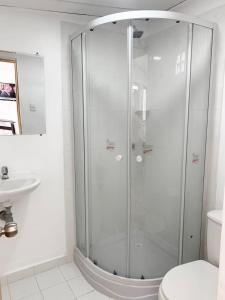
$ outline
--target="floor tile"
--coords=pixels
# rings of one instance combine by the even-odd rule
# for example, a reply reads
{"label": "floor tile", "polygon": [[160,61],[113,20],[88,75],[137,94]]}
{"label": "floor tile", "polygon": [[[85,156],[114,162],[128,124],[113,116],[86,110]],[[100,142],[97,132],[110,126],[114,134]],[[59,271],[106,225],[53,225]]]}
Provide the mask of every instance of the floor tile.
{"label": "floor tile", "polygon": [[80,277],[76,278],[75,278],[69,281],[68,282],[73,292],[76,297],[80,297],[92,291],[94,291],[94,289],[84,278]]}
{"label": "floor tile", "polygon": [[42,293],[37,293],[39,294],[35,294],[21,299],[19,300],[43,300],[43,298],[41,294]]}
{"label": "floor tile", "polygon": [[82,277],[82,275],[80,271],[77,266],[73,263],[67,263],[69,264],[65,264],[59,267],[60,271],[62,272],[63,276],[66,279],[64,280],[69,280],[74,278],[77,277]]}
{"label": "floor tile", "polygon": [[28,278],[14,282],[14,283],[9,284],[9,289],[11,297],[12,300],[16,300],[38,293],[39,291],[37,283],[34,277],[28,277]]}
{"label": "floor tile", "polygon": [[48,271],[41,273],[37,274],[36,277],[38,284],[41,290],[55,286],[65,281],[61,273],[58,268],[55,268]]}
{"label": "floor tile", "polygon": [[75,297],[72,292],[67,283],[63,283],[61,284],[48,289],[43,290],[42,292],[44,299],[45,300],[71,300],[75,299]]}
{"label": "floor tile", "polygon": [[109,300],[109,297],[106,296],[96,291],[89,293],[79,298],[79,300]]}

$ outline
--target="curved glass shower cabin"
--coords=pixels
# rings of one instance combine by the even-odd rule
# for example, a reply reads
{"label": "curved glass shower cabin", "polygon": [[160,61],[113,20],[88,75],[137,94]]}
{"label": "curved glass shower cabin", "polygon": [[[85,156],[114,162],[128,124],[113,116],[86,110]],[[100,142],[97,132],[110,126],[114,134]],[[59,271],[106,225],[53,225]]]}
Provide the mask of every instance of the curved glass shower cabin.
{"label": "curved glass shower cabin", "polygon": [[150,11],[137,11],[112,15],[100,18],[91,23],[86,31],[73,37],[72,44],[75,150],[76,194],[76,232],[77,246],[80,252],[97,266],[114,275],[137,279],[149,279],[160,278],[170,269],[176,265],[198,259],[200,254],[201,222],[203,199],[204,175],[209,97],[212,38],[213,30],[210,25],[177,13]]}

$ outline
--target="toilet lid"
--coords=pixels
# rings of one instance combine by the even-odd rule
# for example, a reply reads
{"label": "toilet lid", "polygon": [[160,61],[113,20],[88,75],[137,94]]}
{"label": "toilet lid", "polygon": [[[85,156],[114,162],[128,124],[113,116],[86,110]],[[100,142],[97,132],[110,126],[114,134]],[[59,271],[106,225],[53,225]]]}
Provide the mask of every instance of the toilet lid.
{"label": "toilet lid", "polygon": [[197,261],[178,266],[168,272],[165,276],[162,282],[161,287],[161,291],[166,300],[213,300],[217,299],[218,270],[219,269],[205,261],[201,260]]}

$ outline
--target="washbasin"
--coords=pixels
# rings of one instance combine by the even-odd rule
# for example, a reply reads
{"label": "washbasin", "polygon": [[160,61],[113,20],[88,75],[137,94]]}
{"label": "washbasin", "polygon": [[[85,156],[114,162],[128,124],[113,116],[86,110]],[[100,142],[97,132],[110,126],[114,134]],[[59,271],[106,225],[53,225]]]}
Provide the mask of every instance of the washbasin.
{"label": "washbasin", "polygon": [[4,180],[0,180],[0,203],[8,201],[15,201],[18,199],[31,192],[40,184],[40,180],[38,177],[34,176],[29,176],[31,177],[22,177],[16,178],[18,177],[11,178]]}

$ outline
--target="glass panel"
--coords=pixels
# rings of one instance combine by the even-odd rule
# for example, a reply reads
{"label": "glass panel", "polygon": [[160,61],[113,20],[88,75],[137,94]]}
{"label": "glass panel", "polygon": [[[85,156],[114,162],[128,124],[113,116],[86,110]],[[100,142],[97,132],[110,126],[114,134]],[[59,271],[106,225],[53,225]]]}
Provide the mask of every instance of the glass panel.
{"label": "glass panel", "polygon": [[86,257],[86,231],[85,204],[85,182],[84,171],[85,173],[84,164],[84,141],[83,134],[84,130],[83,125],[84,122],[83,117],[83,105],[82,72],[82,47],[81,36],[80,36],[72,41],[72,56],[73,78],[73,85],[74,107],[74,123],[75,145],[75,169],[76,173],[75,184],[75,201],[76,223],[76,236],[77,246]]}
{"label": "glass panel", "polygon": [[211,57],[212,30],[200,26],[194,25],[193,34],[192,57],[190,94],[189,117],[188,139],[187,152],[186,181],[185,205],[184,224],[183,249],[183,263],[199,259],[199,255],[201,236],[202,199],[203,197],[204,170],[205,160],[205,150],[207,127],[208,104],[209,96],[210,69]]}
{"label": "glass panel", "polygon": [[87,64],[87,108],[88,130],[88,151],[89,159],[88,163],[89,175],[89,218],[90,250],[90,257],[92,261],[107,271],[126,276],[127,242],[127,89],[127,47],[126,24],[116,24],[108,24],[89,32],[86,34]]}
{"label": "glass panel", "polygon": [[132,191],[131,204],[131,236],[130,269],[132,278],[155,278],[163,276],[167,271],[178,264],[179,254],[180,222],[182,194],[182,177],[184,153],[186,102],[187,62],[188,61],[189,29],[188,24],[164,20],[153,20],[149,21],[133,21],[133,72],[132,95],[132,146],[131,169],[131,187]]}

